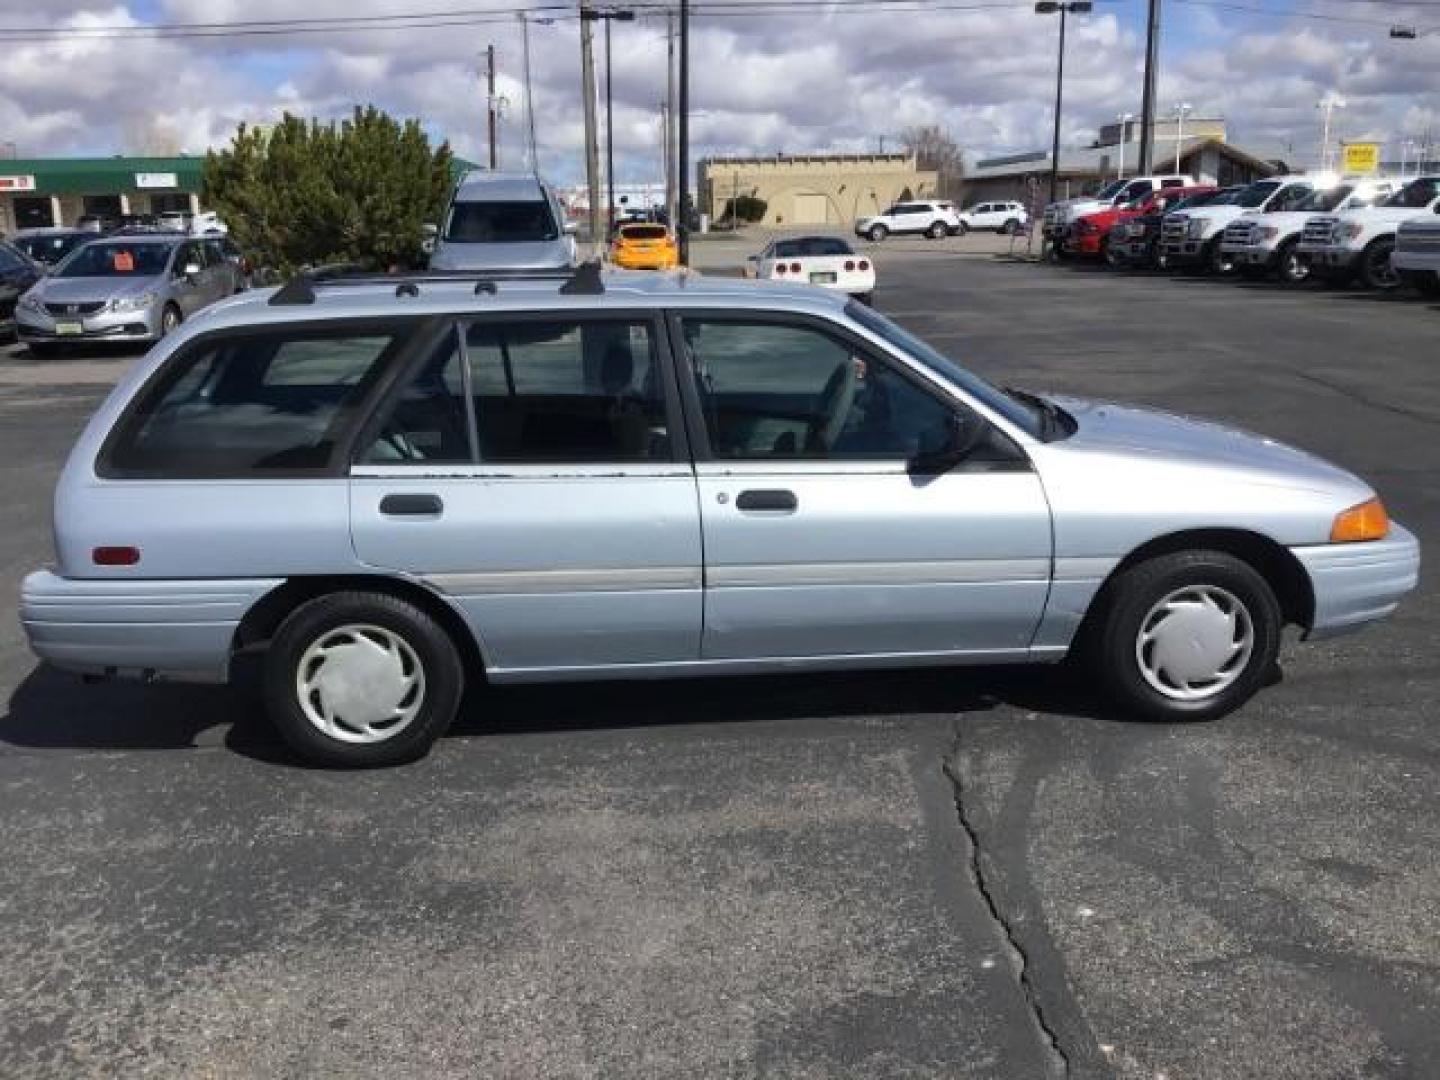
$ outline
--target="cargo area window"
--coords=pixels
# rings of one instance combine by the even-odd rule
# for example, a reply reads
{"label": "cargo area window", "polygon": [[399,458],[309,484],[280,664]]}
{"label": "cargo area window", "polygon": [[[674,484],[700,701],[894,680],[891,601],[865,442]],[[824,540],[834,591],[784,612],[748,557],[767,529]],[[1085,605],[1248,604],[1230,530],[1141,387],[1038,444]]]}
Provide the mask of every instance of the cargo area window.
{"label": "cargo area window", "polygon": [[165,478],[220,478],[264,474],[313,474],[326,472],[342,435],[397,345],[399,333],[319,334],[281,331],[198,343],[174,357],[155,383],[121,421],[102,454],[101,471],[110,475]]}

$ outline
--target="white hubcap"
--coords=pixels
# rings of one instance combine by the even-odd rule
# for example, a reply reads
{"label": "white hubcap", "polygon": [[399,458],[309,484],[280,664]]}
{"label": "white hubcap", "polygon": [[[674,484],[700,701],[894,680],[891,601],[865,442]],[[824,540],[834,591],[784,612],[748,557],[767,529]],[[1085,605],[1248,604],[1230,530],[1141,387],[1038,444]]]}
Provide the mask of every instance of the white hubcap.
{"label": "white hubcap", "polygon": [[326,632],[304,652],[296,672],[296,690],[301,707],[309,721],[326,736],[348,743],[373,743],[393,737],[412,722],[423,704],[425,688],[424,670],[412,648],[398,634],[371,624],[352,624]]}
{"label": "white hubcap", "polygon": [[1248,611],[1234,595],[1219,587],[1206,585],[1178,589],[1155,604],[1142,622],[1136,644],[1136,657],[1142,674],[1149,685],[1168,698],[1181,701],[1198,701],[1217,695],[1236,681],[1247,666],[1254,648],[1254,627]]}

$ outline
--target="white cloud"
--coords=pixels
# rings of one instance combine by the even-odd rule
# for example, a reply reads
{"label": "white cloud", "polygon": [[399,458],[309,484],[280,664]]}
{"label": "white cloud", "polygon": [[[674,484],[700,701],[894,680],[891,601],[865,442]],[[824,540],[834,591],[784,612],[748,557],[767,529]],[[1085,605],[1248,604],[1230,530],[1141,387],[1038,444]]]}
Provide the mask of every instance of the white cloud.
{"label": "white cloud", "polygon": [[[509,19],[488,25],[286,37],[92,39],[10,45],[0,68],[0,121],[25,153],[121,152],[138,132],[168,131],[190,151],[225,142],[239,120],[266,121],[283,110],[336,117],[368,101],[423,122],[467,158],[483,159],[485,123],[479,52],[493,40],[499,54],[500,91],[510,102],[501,137],[506,163],[519,165],[524,113],[519,25]],[[693,153],[871,149],[912,123],[944,123],[974,153],[1035,148],[1049,144],[1057,24],[1021,4],[1014,10],[788,17],[696,18],[692,47]],[[1189,100],[1200,114],[1224,114],[1236,143],[1305,161],[1318,141],[1317,98],[1335,89],[1350,102],[1336,120],[1341,136],[1418,136],[1440,116],[1440,94],[1432,75],[1440,61],[1440,37],[1392,43],[1381,26],[1274,19],[1241,30],[1215,9],[1186,8],[1201,33],[1192,45],[1169,39],[1160,92],[1162,111],[1175,100]],[[1120,14],[1109,11],[1071,20],[1067,59],[1065,138],[1082,142],[1119,113],[1140,110],[1140,5]],[[663,23],[654,18],[614,26],[617,159],[622,180],[658,176],[658,105],[666,86]],[[531,28],[541,165],[562,181],[578,177],[582,134],[577,23],[573,19]],[[46,0],[43,15],[19,0],[0,0],[7,25],[125,26],[135,21],[132,11],[109,0]],[[294,0],[162,0],[163,18],[186,22],[297,18]],[[318,18],[364,13],[354,0],[306,0],[303,15]],[[436,11],[435,0],[387,0],[373,11]],[[1425,25],[1426,8],[1386,8],[1377,15]],[[1357,5],[1315,0],[1319,10],[1353,16]]]}

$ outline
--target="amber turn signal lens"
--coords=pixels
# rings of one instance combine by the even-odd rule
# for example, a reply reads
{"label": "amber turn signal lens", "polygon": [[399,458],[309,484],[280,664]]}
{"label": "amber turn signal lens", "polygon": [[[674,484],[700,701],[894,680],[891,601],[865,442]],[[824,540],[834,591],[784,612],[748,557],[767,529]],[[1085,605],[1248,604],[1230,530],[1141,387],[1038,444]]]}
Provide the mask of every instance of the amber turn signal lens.
{"label": "amber turn signal lens", "polygon": [[1384,539],[1388,534],[1390,525],[1387,513],[1378,497],[1343,511],[1335,517],[1330,536],[1331,542],[1340,543],[1370,541]]}

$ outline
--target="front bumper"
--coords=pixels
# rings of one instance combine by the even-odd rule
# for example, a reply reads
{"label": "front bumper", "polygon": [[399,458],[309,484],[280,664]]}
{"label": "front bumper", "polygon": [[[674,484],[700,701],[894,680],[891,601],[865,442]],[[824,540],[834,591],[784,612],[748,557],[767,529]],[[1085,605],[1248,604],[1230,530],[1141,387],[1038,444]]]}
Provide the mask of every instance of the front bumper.
{"label": "front bumper", "polygon": [[1297,250],[1299,254],[1308,259],[1312,267],[1324,269],[1345,270],[1353,269],[1360,257],[1362,251],[1341,246],[1308,246],[1302,243]]}
{"label": "front bumper", "polygon": [[1098,256],[1101,251],[1101,243],[1104,238],[1105,234],[1101,233],[1082,233],[1070,229],[1063,238],[1063,245],[1068,254],[1086,256]]}
{"label": "front bumper", "polygon": [[1420,560],[1419,544],[1415,536],[1393,521],[1390,534],[1385,540],[1362,543],[1313,545],[1290,549],[1310,578],[1315,603],[1314,616],[1307,638],[1320,639],[1356,630],[1393,612],[1401,599],[1417,586]]}
{"label": "front bumper", "polygon": [[1165,240],[1161,242],[1161,249],[1172,264],[1180,265],[1198,263],[1204,259],[1207,246],[1209,241],[1205,238],[1194,239],[1188,238],[1181,240]]}
{"label": "front bumper", "polygon": [[261,597],[282,583],[279,579],[197,580],[69,579],[46,570],[28,574],[21,586],[20,619],[34,654],[62,669],[97,675],[200,682],[225,682],[237,627],[247,611]]}
{"label": "front bumper", "polygon": [[[56,317],[21,306],[16,308],[16,330],[20,341],[57,342],[105,339],[152,342],[158,340],[160,319],[157,309],[153,307],[139,311],[120,312],[102,311],[91,315],[68,317],[64,316]],[[61,332],[61,327],[66,325],[79,326],[79,332]]]}
{"label": "front bumper", "polygon": [[1260,244],[1232,244],[1222,242],[1221,249],[1222,253],[1231,258],[1239,266],[1246,266],[1262,268],[1269,268],[1274,264],[1277,248]]}
{"label": "front bumper", "polygon": [[1397,249],[1392,253],[1391,262],[1394,269],[1401,271],[1407,271],[1440,273],[1440,250],[1421,252]]}

